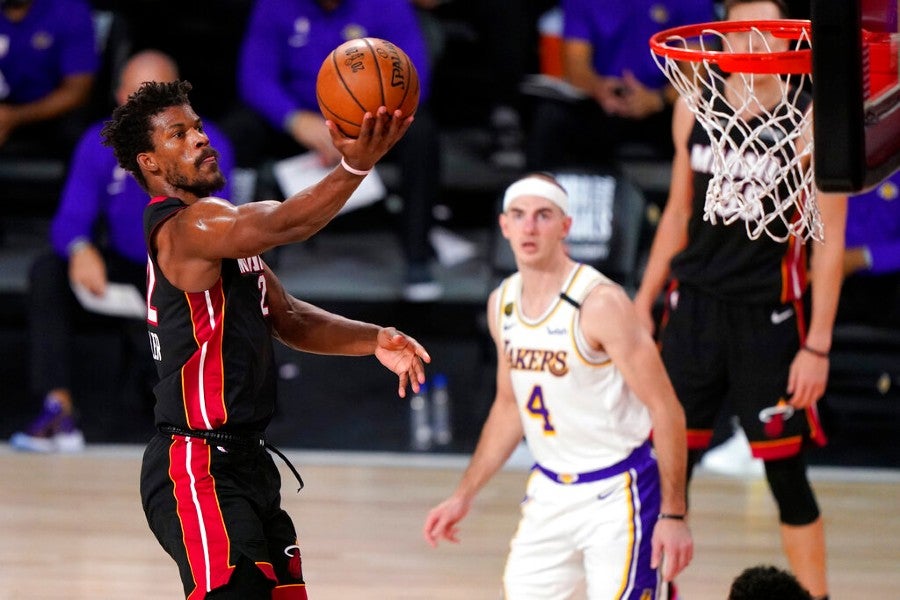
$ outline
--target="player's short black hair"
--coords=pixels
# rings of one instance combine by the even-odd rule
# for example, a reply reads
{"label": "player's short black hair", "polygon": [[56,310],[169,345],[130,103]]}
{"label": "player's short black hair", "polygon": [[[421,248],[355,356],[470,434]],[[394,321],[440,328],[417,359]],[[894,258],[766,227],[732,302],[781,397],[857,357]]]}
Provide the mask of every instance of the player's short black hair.
{"label": "player's short black hair", "polygon": [[727,600],[812,600],[810,593],[805,590],[791,573],[769,565],[761,565],[745,569],[733,582]]}
{"label": "player's short black hair", "polygon": [[736,5],[749,3],[767,1],[773,3],[778,7],[781,14],[781,18],[789,18],[790,12],[788,5],[784,0],[725,0],[723,4],[723,12],[727,17],[729,10]]}
{"label": "player's short black hair", "polygon": [[176,81],[167,83],[153,82],[145,82],[128,98],[127,102],[114,110],[111,120],[106,122],[101,132],[104,144],[112,148],[119,166],[132,174],[141,186],[146,189],[148,184],[137,163],[137,155],[154,149],[151,135],[152,129],[150,122],[153,117],[170,107],[190,104],[188,93],[193,89],[189,81]]}

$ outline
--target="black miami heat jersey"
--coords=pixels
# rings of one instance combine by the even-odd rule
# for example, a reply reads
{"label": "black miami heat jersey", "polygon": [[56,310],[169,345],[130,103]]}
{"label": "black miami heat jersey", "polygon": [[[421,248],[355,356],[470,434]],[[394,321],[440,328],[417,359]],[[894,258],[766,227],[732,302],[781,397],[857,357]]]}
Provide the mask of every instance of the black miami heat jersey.
{"label": "black miami heat jersey", "polygon": [[[263,263],[259,256],[237,259],[223,259],[220,277],[211,288],[200,292],[185,292],[171,284],[158,266],[156,253],[151,249],[148,255],[147,302],[150,343],[160,380],[154,390],[156,398],[155,419],[157,426],[166,424],[193,429],[222,429],[232,431],[262,431],[268,423],[274,410],[275,394],[275,371]],[[153,248],[151,237],[160,224],[188,205],[176,198],[156,197],[144,211],[144,230],[148,248]]]}
{"label": "black miami heat jersey", "polygon": [[[799,299],[806,289],[806,246],[792,236],[785,242],[778,242],[765,235],[753,240],[749,238],[743,222],[738,220],[727,226],[720,220],[716,225],[704,220],[704,207],[707,188],[712,177],[712,155],[709,134],[696,119],[688,141],[688,148],[693,176],[693,198],[692,213],[688,227],[688,246],[672,259],[672,277],[682,285],[689,285],[721,298],[752,304],[780,304]],[[779,132],[765,125],[759,117],[748,121],[748,129],[758,136],[760,144],[772,147]],[[735,126],[728,131],[737,148],[742,147],[743,133]],[[812,101],[808,94],[801,94],[797,106],[803,112]],[[767,168],[784,168],[786,159],[773,156]],[[722,100],[718,100],[715,108],[723,114],[732,112]],[[782,223],[773,223],[772,227],[779,235],[787,232]],[[787,109],[779,108],[774,115],[784,118]],[[741,169],[746,161],[727,161]],[[748,175],[745,185],[753,185]],[[766,169],[753,169],[758,173]],[[784,231],[776,230],[780,224]]]}

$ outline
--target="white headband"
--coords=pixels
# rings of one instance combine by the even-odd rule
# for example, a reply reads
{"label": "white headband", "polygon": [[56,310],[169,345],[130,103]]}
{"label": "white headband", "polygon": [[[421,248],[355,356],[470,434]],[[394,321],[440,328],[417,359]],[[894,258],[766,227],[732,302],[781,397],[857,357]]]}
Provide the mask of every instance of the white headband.
{"label": "white headband", "polygon": [[529,176],[510,185],[505,192],[503,202],[503,211],[506,212],[511,202],[515,199],[522,196],[535,196],[543,198],[550,201],[558,206],[563,212],[567,214],[567,210],[568,200],[566,192],[557,185],[539,177]]}

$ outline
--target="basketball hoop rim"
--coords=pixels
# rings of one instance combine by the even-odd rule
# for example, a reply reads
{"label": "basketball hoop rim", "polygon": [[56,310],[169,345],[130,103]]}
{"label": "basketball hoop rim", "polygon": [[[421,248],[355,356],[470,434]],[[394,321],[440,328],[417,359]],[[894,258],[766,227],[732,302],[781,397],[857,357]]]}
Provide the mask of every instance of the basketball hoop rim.
{"label": "basketball hoop rim", "polygon": [[810,49],[803,49],[764,53],[737,53],[670,46],[666,42],[672,38],[689,39],[712,33],[724,34],[749,31],[754,28],[782,38],[797,39],[804,35],[810,40],[811,24],[809,20],[793,19],[737,21],[722,21],[702,23],[680,26],[658,32],[649,38],[649,44],[653,53],[667,59],[692,62],[707,62],[715,64],[727,72],[738,73],[777,74],[810,74],[812,69],[812,55]]}

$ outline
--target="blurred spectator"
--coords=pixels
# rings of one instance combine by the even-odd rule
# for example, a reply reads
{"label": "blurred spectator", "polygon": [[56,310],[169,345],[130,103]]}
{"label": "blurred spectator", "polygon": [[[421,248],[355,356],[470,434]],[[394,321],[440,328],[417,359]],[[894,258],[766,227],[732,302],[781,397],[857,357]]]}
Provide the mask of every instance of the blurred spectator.
{"label": "blurred spectator", "polygon": [[[80,450],[85,440],[75,421],[72,391],[72,340],[76,329],[86,327],[119,332],[122,345],[133,359],[129,366],[143,378],[139,383],[146,386],[157,377],[148,345],[145,319],[112,317],[84,310],[71,289],[77,285],[97,298],[104,298],[109,282],[132,284],[143,296],[145,289],[147,252],[143,232],[143,210],[149,199],[136,181],[117,165],[112,149],[102,145],[99,133],[103,123],[96,123],[87,129],[76,147],[59,207],[51,226],[52,253],[39,257],[32,266],[28,307],[29,315],[31,382],[33,394],[43,399],[43,409],[24,431],[15,433],[9,442],[16,449],[47,452]],[[116,103],[121,104],[145,81],[175,81],[178,77],[177,67],[169,57],[156,51],[144,51],[132,57],[123,68],[116,90]],[[211,123],[204,123],[205,130],[220,154],[219,161],[223,173],[228,174],[233,164],[231,148],[225,137]],[[227,187],[222,194],[229,196]]]}
{"label": "blurred spectator", "polygon": [[117,0],[91,0],[94,6],[101,6],[115,13],[124,24],[133,50],[154,49],[164,52],[175,60],[179,67],[180,77],[192,83],[191,102],[195,110],[206,119],[213,119],[227,133],[224,120],[234,108],[238,98],[236,76],[239,49],[254,0],[218,0],[213,4],[206,2],[185,2],[181,0],[135,0],[124,2]]}
{"label": "blurred spectator", "polygon": [[837,317],[838,322],[849,322],[891,327],[900,327],[900,172],[893,174],[871,190],[850,197],[848,201],[846,248],[844,259],[845,280],[842,288]]}
{"label": "blurred spectator", "polygon": [[676,26],[715,20],[713,0],[634,0],[626,2],[597,2],[593,0],[563,0],[563,61],[565,80],[582,96],[578,100],[570,94],[537,99],[526,149],[528,168],[533,169],[550,169],[565,166],[594,166],[612,163],[619,148],[630,141],[658,156],[670,158],[672,154],[671,135],[672,106],[678,96],[652,58],[647,41],[652,34]]}
{"label": "blurred spectator", "polygon": [[259,0],[253,9],[239,60],[238,87],[243,100],[268,123],[268,131],[256,125],[248,126],[241,135],[240,151],[281,158],[306,150],[316,152],[324,165],[336,164],[341,157],[334,148],[318,107],[315,91],[316,78],[322,61],[335,47],[350,39],[372,37],[387,39],[405,51],[416,66],[421,84],[420,104],[412,127],[386,158],[398,164],[401,172],[399,193],[403,200],[402,218],[399,228],[407,265],[403,293],[408,301],[430,301],[438,298],[443,290],[433,278],[428,265],[432,250],[427,239],[432,220],[432,208],[439,190],[440,165],[438,131],[428,105],[431,83],[431,68],[424,39],[410,0],[384,0],[377,2],[362,0]]}
{"label": "blurred spectator", "polygon": [[84,108],[89,101],[99,63],[90,6],[82,0],[1,0],[0,5],[0,156],[68,157],[85,124]]}
{"label": "blurred spectator", "polygon": [[[538,20],[541,14],[558,4],[558,0],[481,0],[477,2],[466,0],[411,0],[425,15],[432,16],[436,31],[429,36],[436,63],[432,98],[441,125],[486,126],[491,135],[488,156],[495,167],[522,170],[524,163],[522,120],[525,108],[520,87],[525,75],[538,72]],[[458,110],[461,105],[468,106],[466,111]]]}

